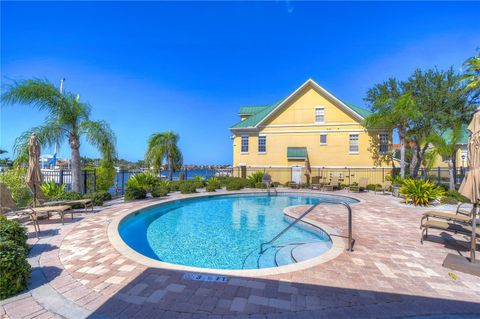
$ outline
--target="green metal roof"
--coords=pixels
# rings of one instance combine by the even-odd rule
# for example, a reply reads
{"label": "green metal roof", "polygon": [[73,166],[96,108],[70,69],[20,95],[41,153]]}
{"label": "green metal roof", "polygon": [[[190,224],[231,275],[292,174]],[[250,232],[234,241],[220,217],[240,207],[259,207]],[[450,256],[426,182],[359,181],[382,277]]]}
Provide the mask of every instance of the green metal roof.
{"label": "green metal roof", "polygon": [[306,159],[307,157],[307,151],[306,147],[287,147],[287,158],[290,159]]}
{"label": "green metal roof", "polygon": [[239,114],[246,115],[252,115],[257,113],[268,106],[268,105],[266,106],[244,106],[240,107],[240,109]]}
{"label": "green metal roof", "polygon": [[[231,129],[242,128],[252,128],[256,126],[260,122],[269,114],[281,103],[286,99],[283,99],[273,104],[265,106],[244,106],[240,108],[239,114],[251,115],[251,116],[242,121],[239,122],[230,127]],[[347,103],[342,101],[345,105],[355,112],[361,116],[365,118],[372,114],[369,110],[356,106],[350,103]]]}
{"label": "green metal roof", "polygon": [[[463,126],[465,127],[462,127],[461,135],[460,136],[457,144],[468,144],[469,136],[470,138],[470,133],[468,130],[467,126]],[[444,140],[448,141],[451,139],[452,131],[452,130],[448,129],[450,130],[446,130],[441,136]]]}

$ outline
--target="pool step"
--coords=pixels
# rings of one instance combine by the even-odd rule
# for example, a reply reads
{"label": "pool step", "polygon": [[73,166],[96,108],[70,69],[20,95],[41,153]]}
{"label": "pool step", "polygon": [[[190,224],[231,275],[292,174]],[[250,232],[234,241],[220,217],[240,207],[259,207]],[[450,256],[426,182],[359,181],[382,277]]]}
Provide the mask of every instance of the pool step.
{"label": "pool step", "polygon": [[314,242],[302,244],[295,247],[291,250],[291,255],[292,259],[296,262],[301,262],[318,256],[322,254],[328,250],[331,246],[331,244],[327,242],[321,241],[317,241],[319,242]]}
{"label": "pool step", "polygon": [[282,266],[290,264],[295,263],[295,261],[292,257],[292,250],[300,246],[302,246],[298,244],[291,244],[280,248],[276,250],[275,257],[275,262],[277,266]]}

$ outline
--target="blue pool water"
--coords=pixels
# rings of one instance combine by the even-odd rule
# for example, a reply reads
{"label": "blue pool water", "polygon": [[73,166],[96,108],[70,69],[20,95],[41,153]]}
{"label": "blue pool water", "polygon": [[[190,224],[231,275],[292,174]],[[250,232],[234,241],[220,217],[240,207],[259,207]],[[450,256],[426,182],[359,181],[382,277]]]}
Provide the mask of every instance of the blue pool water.
{"label": "blue pool water", "polygon": [[[353,203],[358,202],[351,198],[331,196],[314,196],[283,194],[277,196],[259,195],[247,195],[232,195],[214,196],[182,200],[159,205],[129,216],[120,223],[119,232],[125,243],[138,252],[151,258],[170,263],[203,268],[230,269],[256,268],[254,264],[245,266],[244,262],[245,258],[262,243],[268,241],[290,224],[284,218],[283,209],[288,206],[310,204],[314,204],[323,199]],[[295,226],[283,235],[276,243],[277,245],[298,242],[324,241],[327,248],[331,246],[330,237],[321,231],[313,231],[299,226]]]}

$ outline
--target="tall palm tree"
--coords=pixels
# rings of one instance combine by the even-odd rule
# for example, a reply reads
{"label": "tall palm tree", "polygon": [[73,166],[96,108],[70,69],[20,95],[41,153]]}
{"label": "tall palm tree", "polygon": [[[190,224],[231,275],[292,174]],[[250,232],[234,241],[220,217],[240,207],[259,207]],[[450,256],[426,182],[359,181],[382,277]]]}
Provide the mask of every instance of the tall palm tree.
{"label": "tall palm tree", "polygon": [[480,96],[480,49],[477,55],[470,58],[464,63],[465,71],[463,78],[466,82],[466,89],[472,92],[476,97]]}
{"label": "tall palm tree", "polygon": [[385,82],[376,85],[372,88],[368,90],[365,100],[370,104],[373,114],[367,117],[365,124],[367,128],[376,129],[397,130],[400,142],[400,174],[402,178],[405,176],[405,144],[409,121],[412,117],[416,116],[414,105],[410,94],[404,90],[403,85],[394,78],[390,78]]}
{"label": "tall palm tree", "polygon": [[169,180],[172,180],[174,171],[180,169],[183,164],[183,156],[177,144],[180,136],[171,131],[165,132],[153,133],[148,140],[148,148],[145,157],[145,162],[153,166],[153,168],[156,173],[160,172],[163,159],[166,159],[168,165],[169,175]]}
{"label": "tall palm tree", "polygon": [[15,81],[7,87],[1,98],[2,104],[23,104],[30,105],[37,109],[48,113],[42,125],[33,128],[25,132],[16,139],[14,149],[19,161],[27,159],[28,153],[28,142],[30,135],[34,132],[42,146],[50,146],[67,141],[71,150],[72,186],[73,191],[81,191],[80,139],[83,137],[100,151],[105,160],[112,161],[116,154],[116,139],[114,133],[105,121],[90,121],[91,106],[87,103],[80,102],[78,97],[69,92],[60,93],[59,89],[47,80],[34,78],[29,80]]}

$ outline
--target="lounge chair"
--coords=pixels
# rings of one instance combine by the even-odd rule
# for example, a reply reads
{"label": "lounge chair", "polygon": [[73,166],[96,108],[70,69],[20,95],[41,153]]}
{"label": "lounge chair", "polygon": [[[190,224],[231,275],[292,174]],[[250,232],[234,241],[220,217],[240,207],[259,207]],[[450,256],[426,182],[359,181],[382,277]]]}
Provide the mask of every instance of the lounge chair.
{"label": "lounge chair", "polygon": [[360,178],[358,185],[354,186],[350,186],[348,189],[349,193],[350,191],[355,192],[361,192],[366,190],[367,188],[368,182],[368,178]]}
{"label": "lounge chair", "polygon": [[[64,215],[70,212],[73,219],[73,211],[72,207],[67,205],[49,206],[33,207],[17,208],[10,191],[5,184],[0,184],[0,191],[1,195],[0,210],[3,214],[7,215],[7,218],[15,219],[15,217],[28,216],[31,220],[34,226],[37,238],[40,231],[40,228],[38,222],[38,216],[45,216],[49,218],[51,213],[57,213],[60,217],[63,225],[64,223]],[[7,214],[10,213],[10,216]]]}
{"label": "lounge chair", "polygon": [[300,184],[294,181],[290,181],[289,184],[290,188],[298,189],[300,188]]}
{"label": "lounge chair", "polygon": [[[452,233],[465,235],[470,236],[472,235],[472,227],[468,225],[464,225],[437,220],[427,220],[422,226],[422,233],[421,242],[423,245],[423,239],[428,237],[428,229],[435,229],[444,231]],[[480,238],[480,228],[476,228],[476,236]]]}
{"label": "lounge chair", "polygon": [[378,191],[382,191],[382,194],[386,194],[384,193],[389,190],[392,186],[392,182],[390,181],[385,181],[380,185],[376,185],[374,191],[375,195]]}
{"label": "lounge chair", "polygon": [[312,191],[314,189],[320,190],[321,186],[320,181],[321,177],[319,176],[314,176],[315,177],[312,177],[311,183],[311,187]]}
{"label": "lounge chair", "polygon": [[91,208],[92,213],[93,211],[94,206],[91,199],[68,200],[50,201],[48,201],[48,200],[41,190],[37,193],[37,199],[40,205],[43,206],[50,206],[65,205],[74,207],[75,206],[82,206],[84,209],[86,214],[88,208]]}
{"label": "lounge chair", "polygon": [[441,211],[428,211],[422,214],[421,223],[420,227],[422,227],[425,221],[427,221],[431,218],[441,219],[454,222],[461,223],[471,223],[471,211],[462,210],[462,206],[466,203],[460,203],[457,207],[456,213]]}
{"label": "lounge chair", "polygon": [[323,190],[326,191],[332,191],[339,188],[339,182],[338,177],[332,177],[332,178],[329,184],[323,186]]}

